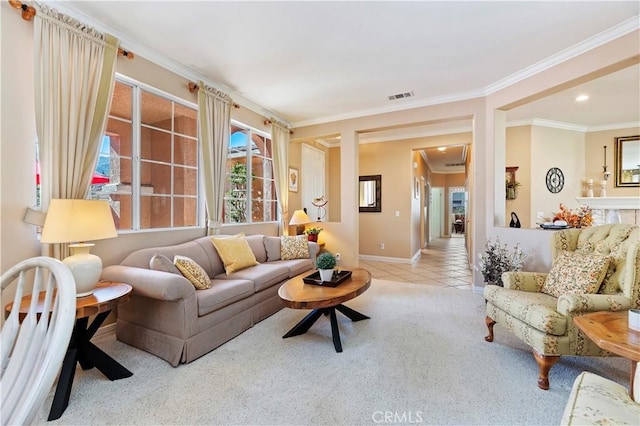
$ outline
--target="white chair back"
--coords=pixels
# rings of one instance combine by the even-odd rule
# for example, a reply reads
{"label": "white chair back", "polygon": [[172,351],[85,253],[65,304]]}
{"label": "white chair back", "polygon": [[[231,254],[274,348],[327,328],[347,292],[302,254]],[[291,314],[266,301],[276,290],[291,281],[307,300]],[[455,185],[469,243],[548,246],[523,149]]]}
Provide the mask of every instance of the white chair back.
{"label": "white chair back", "polygon": [[[3,324],[0,336],[0,402],[2,424],[29,424],[42,405],[55,381],[64,359],[74,326],[76,305],[76,289],[74,279],[68,267],[58,260],[47,257],[34,257],[21,262],[8,270],[0,278],[2,293],[15,281],[17,284],[11,312]],[[22,297],[30,291],[33,295],[40,294],[40,298],[33,296],[27,313],[21,315],[19,311]],[[41,314],[38,312],[50,312],[51,315]],[[43,309],[37,308],[40,302]]]}

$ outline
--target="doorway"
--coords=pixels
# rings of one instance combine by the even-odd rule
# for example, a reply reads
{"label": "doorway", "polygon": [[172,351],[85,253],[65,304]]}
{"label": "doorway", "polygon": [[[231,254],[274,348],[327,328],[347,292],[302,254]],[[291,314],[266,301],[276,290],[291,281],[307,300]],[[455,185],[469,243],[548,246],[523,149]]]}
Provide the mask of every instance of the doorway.
{"label": "doorway", "polygon": [[448,208],[450,220],[450,236],[454,237],[454,234],[465,234],[467,221],[466,220],[467,206],[468,194],[464,187],[451,187],[449,190],[449,204]]}
{"label": "doorway", "polygon": [[429,217],[429,242],[434,238],[439,238],[443,236],[443,227],[444,205],[443,200],[444,188],[440,187],[433,187],[430,196],[429,210],[430,214]]}

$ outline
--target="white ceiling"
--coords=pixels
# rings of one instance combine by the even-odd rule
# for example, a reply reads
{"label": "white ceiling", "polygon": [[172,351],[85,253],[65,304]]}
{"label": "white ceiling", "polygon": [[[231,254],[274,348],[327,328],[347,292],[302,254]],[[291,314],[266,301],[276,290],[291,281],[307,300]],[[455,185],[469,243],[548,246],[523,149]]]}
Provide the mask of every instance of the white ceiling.
{"label": "white ceiling", "polygon": [[[121,39],[124,47],[141,56],[166,59],[199,75],[231,94],[237,103],[258,105],[295,126],[329,121],[484,95],[583,50],[638,28],[640,1],[477,2],[397,1],[323,2],[119,1],[56,1],[53,6]],[[564,122],[587,127],[640,120],[639,75],[637,66],[599,80],[509,112],[507,118],[511,121],[539,119]],[[592,98],[586,103],[577,106],[572,98],[581,90],[590,91]],[[412,91],[415,97],[390,101],[387,96]],[[403,131],[415,135],[419,129],[413,128]]]}

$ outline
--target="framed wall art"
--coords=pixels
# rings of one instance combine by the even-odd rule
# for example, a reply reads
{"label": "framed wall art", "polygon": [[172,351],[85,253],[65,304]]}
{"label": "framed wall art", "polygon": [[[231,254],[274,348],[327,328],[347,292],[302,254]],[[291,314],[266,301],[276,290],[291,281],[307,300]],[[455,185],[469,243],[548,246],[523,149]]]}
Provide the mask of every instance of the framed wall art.
{"label": "framed wall art", "polygon": [[299,173],[298,169],[293,167],[289,167],[288,179],[289,183],[289,191],[294,192],[298,192],[299,184]]}

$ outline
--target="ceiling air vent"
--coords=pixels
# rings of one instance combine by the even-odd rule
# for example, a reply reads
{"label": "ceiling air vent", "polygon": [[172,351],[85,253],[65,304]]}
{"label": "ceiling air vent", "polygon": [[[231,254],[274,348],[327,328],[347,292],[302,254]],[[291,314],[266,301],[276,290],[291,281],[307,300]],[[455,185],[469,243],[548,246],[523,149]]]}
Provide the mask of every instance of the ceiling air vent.
{"label": "ceiling air vent", "polygon": [[457,163],[446,163],[445,166],[448,167],[455,167],[464,166],[465,164],[465,162],[461,162]]}
{"label": "ceiling air vent", "polygon": [[414,95],[412,91],[409,92],[401,93],[389,96],[388,97],[389,100],[393,100],[402,99],[414,96]]}

